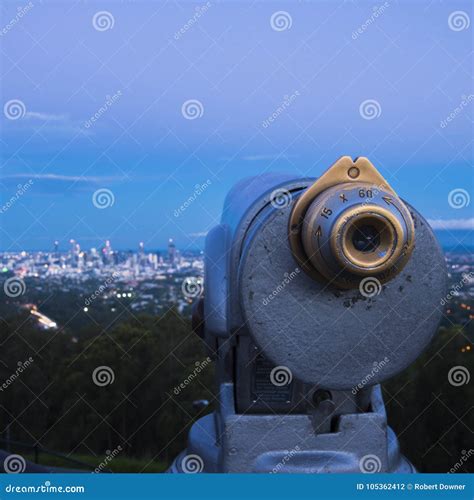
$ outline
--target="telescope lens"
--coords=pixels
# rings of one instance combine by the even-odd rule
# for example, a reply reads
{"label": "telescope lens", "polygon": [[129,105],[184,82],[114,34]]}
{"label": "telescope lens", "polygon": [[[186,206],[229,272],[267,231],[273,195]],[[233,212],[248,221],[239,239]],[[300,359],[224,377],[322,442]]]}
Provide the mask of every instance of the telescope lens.
{"label": "telescope lens", "polygon": [[[386,267],[389,260],[393,258],[398,239],[397,233],[393,224],[386,216],[388,214],[379,212],[381,208],[368,208],[370,212],[361,212],[359,208],[345,223],[343,218],[342,240],[340,240],[344,256],[342,263],[345,267],[349,266],[353,272],[359,273],[372,272],[376,269],[380,270],[383,265]],[[337,241],[334,247],[337,253],[339,247]]]}
{"label": "telescope lens", "polygon": [[377,249],[380,244],[380,235],[378,230],[372,225],[365,224],[360,227],[356,228],[351,239],[355,249],[361,252],[366,253],[373,252]]}

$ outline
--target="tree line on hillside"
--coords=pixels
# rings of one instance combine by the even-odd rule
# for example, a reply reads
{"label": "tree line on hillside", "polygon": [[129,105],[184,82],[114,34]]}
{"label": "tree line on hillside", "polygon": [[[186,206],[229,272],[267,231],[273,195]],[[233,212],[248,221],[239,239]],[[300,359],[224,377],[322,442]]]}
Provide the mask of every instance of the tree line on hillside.
{"label": "tree line on hillside", "polygon": [[[83,330],[80,335],[74,335],[66,329],[57,332],[41,331],[34,327],[25,316],[19,316],[1,325],[0,381],[10,381],[5,388],[0,388],[2,435],[15,440],[31,443],[66,453],[99,454],[121,447],[127,455],[134,457],[147,457],[169,461],[185,447],[187,431],[195,418],[200,416],[193,406],[193,401],[199,399],[213,400],[212,369],[200,341],[191,330],[189,322],[174,311],[170,311],[162,317],[140,316],[126,321],[107,330],[101,325]],[[172,391],[196,372],[196,363],[204,366],[184,389]],[[27,366],[19,373],[20,363]]]}
{"label": "tree line on hillside", "polygon": [[[214,400],[213,369],[201,342],[191,330],[190,322],[173,310],[161,317],[141,316],[127,319],[108,328],[106,324],[95,324],[75,333],[65,328],[55,332],[38,330],[24,313],[2,321],[0,332],[0,408],[2,436],[71,454],[103,455],[105,451],[120,448],[125,456],[170,462],[186,445],[186,438],[190,425],[207,410],[195,410],[192,401],[200,399]],[[472,402],[474,398],[473,381],[466,378],[471,376],[474,356],[466,331],[458,326],[440,329],[429,349],[406,371],[383,385],[389,423],[399,437],[402,450],[421,472],[473,471],[474,456],[472,432],[474,417]],[[452,369],[464,366],[464,377],[453,379]]]}

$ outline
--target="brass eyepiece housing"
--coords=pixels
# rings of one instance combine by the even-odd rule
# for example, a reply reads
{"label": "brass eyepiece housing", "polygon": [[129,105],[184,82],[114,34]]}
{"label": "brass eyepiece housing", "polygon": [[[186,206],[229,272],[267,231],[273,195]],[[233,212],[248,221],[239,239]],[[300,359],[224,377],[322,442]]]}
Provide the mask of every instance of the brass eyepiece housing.
{"label": "brass eyepiece housing", "polygon": [[356,288],[364,276],[376,277],[380,282],[386,282],[400,272],[410,257],[414,243],[414,226],[409,210],[369,161],[362,157],[354,162],[348,157],[343,157],[319,178],[297,201],[290,217],[289,236],[290,246],[296,259],[304,270],[315,279],[323,280],[341,288]]}

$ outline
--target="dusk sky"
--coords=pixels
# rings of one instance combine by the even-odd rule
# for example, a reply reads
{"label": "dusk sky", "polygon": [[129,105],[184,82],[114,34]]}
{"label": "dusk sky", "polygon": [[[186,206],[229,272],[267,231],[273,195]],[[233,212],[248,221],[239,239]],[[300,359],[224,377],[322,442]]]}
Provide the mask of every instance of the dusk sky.
{"label": "dusk sky", "polygon": [[[367,156],[403,198],[438,225],[461,229],[472,228],[474,91],[473,86],[473,0],[425,1],[228,2],[50,1],[2,2],[0,27],[2,91],[0,197],[0,250],[7,251],[50,249],[56,239],[64,250],[72,237],[86,249],[110,239],[114,248],[136,248],[141,240],[148,249],[164,247],[171,236],[180,248],[201,247],[204,234],[219,221],[225,193],[241,178],[266,172],[290,172],[297,176],[316,177],[342,155]],[[98,207],[98,190],[105,190],[107,208]],[[181,208],[191,196],[189,207]]]}

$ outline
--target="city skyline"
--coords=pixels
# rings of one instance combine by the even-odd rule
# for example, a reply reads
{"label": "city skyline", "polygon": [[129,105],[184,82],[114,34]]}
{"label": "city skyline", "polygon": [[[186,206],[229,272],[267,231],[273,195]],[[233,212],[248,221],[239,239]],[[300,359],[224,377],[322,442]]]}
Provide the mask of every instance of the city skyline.
{"label": "city skyline", "polygon": [[[57,253],[62,254],[71,252],[71,245],[78,245],[80,251],[90,251],[105,247],[112,244],[112,241],[106,238],[102,239],[98,238],[93,238],[98,244],[88,244],[88,238],[81,239],[80,237],[75,237],[61,242],[57,240],[52,241],[43,248],[30,249],[14,250],[5,251],[0,248],[0,254],[15,254],[23,252],[34,253]],[[114,247],[114,251],[127,252],[134,252],[138,253],[142,251],[149,252],[168,252],[170,243],[174,243],[174,238],[168,237],[166,244],[162,247],[145,247],[144,242],[140,240],[135,243],[135,245],[128,247]],[[178,251],[182,251],[194,253],[198,252],[202,253],[203,249],[200,245],[193,248],[177,248]]]}
{"label": "city skyline", "polygon": [[[5,250],[0,245],[0,255],[7,254],[15,254],[23,252],[34,253],[52,253],[56,252],[62,254],[70,252],[70,247],[72,243],[79,245],[81,251],[90,251],[105,247],[108,243],[112,244],[114,241],[107,238],[74,237],[67,240],[52,240],[43,247],[27,247],[20,249],[15,249]],[[437,220],[428,220],[441,247],[447,249],[458,246],[465,249],[467,251],[474,248],[474,230],[470,227],[470,223],[459,228],[446,227],[439,225]],[[170,241],[175,242],[175,238],[164,236],[165,242],[160,246],[145,246],[144,241],[139,239],[129,245],[121,246],[113,245],[114,250],[121,252],[127,252],[138,253],[142,250],[149,252],[162,253],[167,252]],[[190,244],[176,247],[179,252],[200,253],[204,252],[204,247],[205,233],[200,236],[201,241],[191,245]]]}

